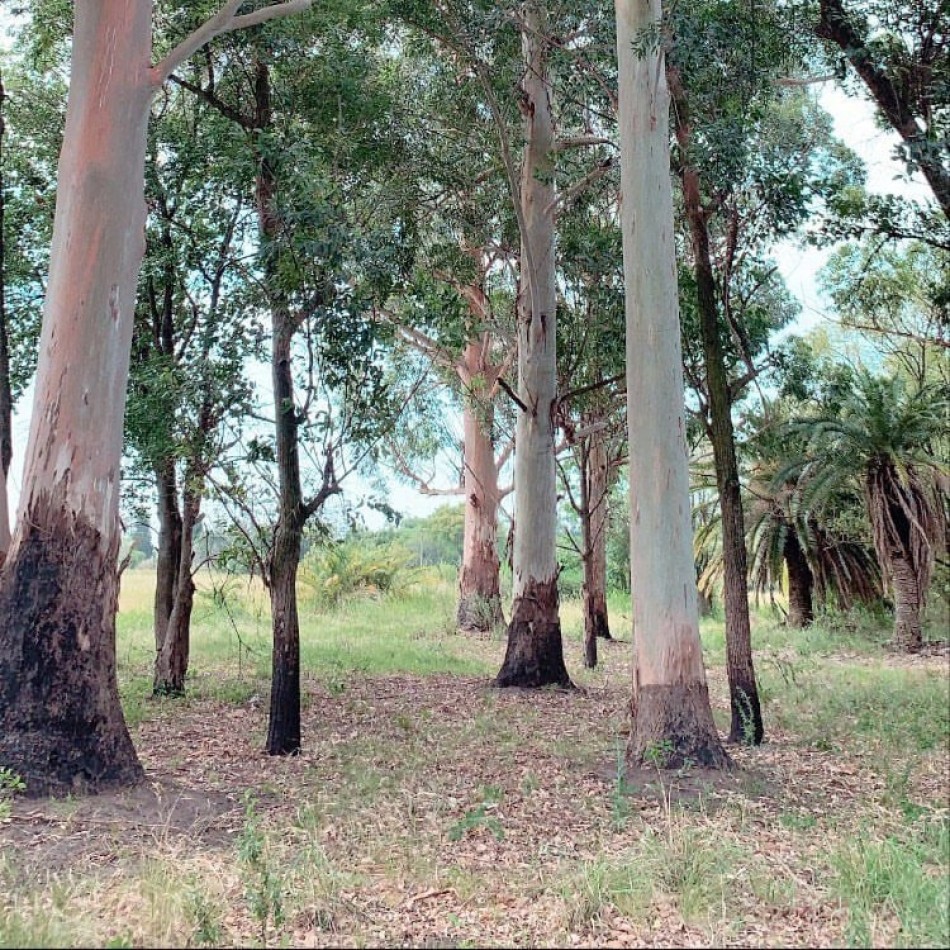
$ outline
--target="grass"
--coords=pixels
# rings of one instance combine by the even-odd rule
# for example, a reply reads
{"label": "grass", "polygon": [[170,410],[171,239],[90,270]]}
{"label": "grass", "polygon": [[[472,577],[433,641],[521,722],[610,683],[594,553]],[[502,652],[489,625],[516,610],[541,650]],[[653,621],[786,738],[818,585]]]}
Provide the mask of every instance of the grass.
{"label": "grass", "polygon": [[[319,610],[304,597],[301,614],[305,749],[298,759],[274,760],[261,755],[269,671],[269,622],[265,592],[255,584],[199,582],[187,698],[152,698],[151,573],[132,570],[123,579],[118,634],[120,690],[130,729],[153,781],[170,800],[186,791],[218,804],[208,818],[91,801],[26,805],[0,826],[0,946],[535,945],[745,944],[890,946],[945,945],[950,941],[946,899],[950,866],[946,801],[950,696],[945,659],[900,660],[882,650],[883,630],[872,617],[789,632],[766,611],[755,616],[756,658],[770,742],[758,750],[736,749],[737,779],[681,804],[672,793],[649,796],[626,782],[622,766],[629,685],[629,610],[624,597],[610,600],[615,634],[627,643],[603,644],[598,670],[582,669],[580,604],[564,602],[562,619],[568,667],[583,691],[530,694],[486,689],[505,652],[502,639],[459,637],[452,632],[454,578],[432,574],[393,597],[350,599],[337,610]],[[728,715],[722,620],[712,616],[701,624],[715,714],[723,724]]]}

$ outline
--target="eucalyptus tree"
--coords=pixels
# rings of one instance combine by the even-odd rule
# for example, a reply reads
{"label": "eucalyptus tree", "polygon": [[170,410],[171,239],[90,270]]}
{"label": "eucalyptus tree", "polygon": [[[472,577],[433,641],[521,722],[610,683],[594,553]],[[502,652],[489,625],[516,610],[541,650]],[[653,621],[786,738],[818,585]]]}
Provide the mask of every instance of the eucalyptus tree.
{"label": "eucalyptus tree", "polygon": [[561,214],[559,232],[562,342],[559,355],[559,381],[558,420],[571,453],[572,467],[559,462],[565,494],[580,522],[580,538],[569,536],[583,566],[584,664],[590,668],[597,665],[597,639],[611,639],[607,607],[607,546],[610,489],[626,456],[623,380],[624,307],[621,238],[617,222],[617,183],[615,174],[606,175]]}
{"label": "eucalyptus tree", "polygon": [[415,255],[411,278],[385,314],[402,346],[411,348],[432,365],[432,376],[461,410],[463,431],[459,485],[452,487],[437,486],[421,473],[436,453],[457,440],[444,424],[445,403],[413,383],[417,364],[398,354],[392,364],[404,372],[418,407],[431,402],[430,424],[421,426],[419,413],[404,418],[389,445],[396,469],[424,493],[464,496],[465,526],[456,618],[460,630],[486,631],[503,623],[497,538],[500,501],[511,491],[499,480],[513,449],[513,439],[507,431],[506,377],[511,375],[516,352],[513,307],[518,260],[516,223],[497,156],[496,134],[478,82],[460,80],[458,68],[437,45],[417,41],[406,30],[400,84],[406,93],[393,120],[405,128],[413,160],[406,170],[416,204],[414,217]]}
{"label": "eucalyptus tree", "polygon": [[150,209],[146,234],[146,252],[136,310],[126,422],[128,448],[154,489],[159,522],[154,607],[156,657],[153,690],[162,694],[182,695],[189,661],[190,624],[194,592],[193,572],[194,536],[210,471],[222,452],[229,420],[236,422],[249,408],[249,393],[243,365],[261,331],[247,311],[248,294],[239,260],[248,241],[252,215],[214,158],[228,125],[209,107],[173,86],[168,90],[150,136],[146,173],[146,198]]}
{"label": "eucalyptus tree", "polygon": [[785,8],[778,4],[758,4],[753,12],[740,0],[678,6],[670,16],[669,80],[672,93],[676,148],[673,165],[681,185],[684,228],[690,271],[682,283],[687,372],[699,403],[698,413],[712,448],[721,515],[722,556],[728,671],[732,712],[730,741],[761,742],[763,726],[753,661],[747,587],[747,558],[734,409],[747,388],[773,364],[768,335],[789,322],[796,312],[768,253],[774,243],[797,232],[820,199],[843,174],[830,135],[830,120],[811,104],[799,86],[782,84],[807,51],[791,44]]}
{"label": "eucalyptus tree", "polygon": [[626,370],[630,450],[631,561],[634,631],[632,726],[627,749],[627,761],[637,765],[661,753],[667,767],[677,767],[688,760],[721,769],[730,765],[712,718],[699,635],[694,569],[685,430],[669,140],[670,99],[660,35],[661,7],[659,0],[616,0],[621,176],[621,213],[626,301]]}
{"label": "eucalyptus tree", "polygon": [[0,761],[24,778],[30,795],[137,783],[143,774],[122,716],[115,676],[119,489],[124,413],[137,278],[144,251],[144,172],[147,126],[151,102],[171,73],[212,37],[301,9],[307,2],[283,3],[238,16],[240,0],[230,0],[155,63],[153,59],[151,0],[75,0],[67,119],[57,175],[57,199],[34,403],[16,528],[0,579]]}
{"label": "eucalyptus tree", "polygon": [[497,158],[506,183],[517,227],[518,255],[518,388],[510,393],[517,407],[515,479],[515,525],[513,547],[514,595],[506,656],[495,682],[499,686],[569,685],[570,680],[564,665],[557,590],[555,437],[557,304],[555,230],[561,203],[604,171],[597,165],[575,183],[559,189],[554,186],[559,154],[570,147],[600,144],[602,137],[576,133],[582,112],[574,98],[564,110],[555,103],[552,61],[565,63],[564,75],[585,55],[577,47],[588,42],[591,29],[602,21],[596,5],[526,4],[395,2],[394,7],[415,32],[429,38],[455,60],[464,79],[478,84],[497,136]]}

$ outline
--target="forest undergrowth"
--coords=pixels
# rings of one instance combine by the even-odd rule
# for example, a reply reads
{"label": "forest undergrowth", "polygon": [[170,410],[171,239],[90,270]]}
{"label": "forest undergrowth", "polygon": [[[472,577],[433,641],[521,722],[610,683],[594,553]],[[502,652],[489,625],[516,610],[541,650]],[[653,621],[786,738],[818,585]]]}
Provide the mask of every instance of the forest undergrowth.
{"label": "forest undergrowth", "polygon": [[[949,943],[948,656],[945,644],[910,659],[889,653],[873,617],[828,620],[804,632],[789,631],[765,610],[755,616],[755,640],[769,741],[757,749],[732,747],[736,770],[720,777],[694,769],[624,771],[630,656],[629,611],[622,599],[612,603],[616,642],[601,643],[598,669],[583,670],[579,605],[564,604],[567,663],[578,691],[496,691],[489,684],[505,653],[502,637],[462,637],[452,632],[453,585],[446,574],[385,599],[359,598],[330,611],[304,611],[304,750],[298,758],[274,759],[262,754],[267,715],[268,626],[261,593],[233,581],[227,591],[203,583],[196,610],[192,668],[185,700],[151,698],[149,572],[132,570],[124,577],[119,636],[120,686],[133,737],[147,771],[147,784],[128,792],[54,801],[14,800],[0,826],[0,946],[427,946],[944,946]],[[712,703],[720,729],[729,724],[721,619],[703,621]]]}

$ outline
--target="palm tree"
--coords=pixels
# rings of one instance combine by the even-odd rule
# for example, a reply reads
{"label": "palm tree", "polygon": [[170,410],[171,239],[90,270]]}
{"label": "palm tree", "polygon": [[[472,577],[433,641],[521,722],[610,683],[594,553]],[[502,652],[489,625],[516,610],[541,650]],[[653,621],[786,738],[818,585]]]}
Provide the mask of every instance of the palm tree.
{"label": "palm tree", "polygon": [[943,391],[929,386],[910,393],[900,377],[882,378],[861,370],[854,374],[852,389],[843,397],[838,414],[802,420],[789,428],[805,438],[805,455],[788,463],[776,475],[772,486],[781,486],[795,471],[799,472],[800,503],[803,513],[818,511],[827,504],[834,492],[854,483],[860,486],[885,584],[891,589],[895,610],[894,643],[900,651],[915,652],[923,646],[921,614],[933,572],[935,549],[946,541],[947,525],[940,481],[946,478],[946,466],[939,462],[933,446],[946,438],[949,400]]}
{"label": "palm tree", "polygon": [[778,486],[761,481],[752,481],[748,489],[753,496],[748,522],[750,581],[757,596],[785,586],[788,602],[787,624],[791,628],[800,629],[813,623],[816,606],[833,596],[841,610],[848,610],[858,602],[872,605],[883,597],[881,574],[872,543],[864,531],[847,533],[838,526],[840,512],[852,513],[861,503],[861,498],[850,488],[840,489],[823,507],[836,513],[834,517],[820,519],[815,511],[804,511],[800,504],[800,492],[794,478]]}

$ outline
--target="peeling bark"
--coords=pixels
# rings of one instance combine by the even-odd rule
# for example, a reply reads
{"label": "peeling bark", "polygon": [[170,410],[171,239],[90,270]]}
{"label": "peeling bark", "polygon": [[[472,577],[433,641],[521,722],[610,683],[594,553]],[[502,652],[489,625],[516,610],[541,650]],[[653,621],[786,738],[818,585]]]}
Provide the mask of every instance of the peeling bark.
{"label": "peeling bark", "polygon": [[525,6],[525,26],[521,37],[526,70],[522,82],[525,122],[525,145],[520,192],[522,226],[521,243],[521,285],[518,299],[519,397],[524,407],[518,414],[516,434],[515,505],[517,524],[513,548],[514,596],[505,661],[495,684],[541,686],[546,683],[566,685],[570,682],[564,665],[557,592],[556,535],[557,494],[554,443],[554,412],[556,396],[556,315],[557,303],[554,212],[554,135],[543,14],[536,3]]}
{"label": "peeling bark", "polygon": [[487,632],[504,623],[500,592],[499,559],[497,548],[497,526],[499,502],[498,472],[492,435],[494,408],[490,398],[484,391],[492,376],[483,355],[486,349],[484,339],[468,342],[462,357],[463,382],[468,388],[463,413],[465,513],[462,562],[459,579],[459,596],[456,619],[460,630]]}

